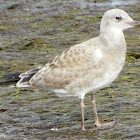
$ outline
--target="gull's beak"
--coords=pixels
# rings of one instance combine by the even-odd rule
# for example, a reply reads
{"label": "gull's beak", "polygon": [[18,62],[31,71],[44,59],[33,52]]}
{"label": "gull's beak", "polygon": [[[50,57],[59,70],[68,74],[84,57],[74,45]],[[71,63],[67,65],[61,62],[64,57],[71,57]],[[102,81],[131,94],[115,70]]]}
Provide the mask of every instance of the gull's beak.
{"label": "gull's beak", "polygon": [[140,21],[136,21],[134,20],[130,22],[125,22],[131,26],[136,27],[140,27]]}

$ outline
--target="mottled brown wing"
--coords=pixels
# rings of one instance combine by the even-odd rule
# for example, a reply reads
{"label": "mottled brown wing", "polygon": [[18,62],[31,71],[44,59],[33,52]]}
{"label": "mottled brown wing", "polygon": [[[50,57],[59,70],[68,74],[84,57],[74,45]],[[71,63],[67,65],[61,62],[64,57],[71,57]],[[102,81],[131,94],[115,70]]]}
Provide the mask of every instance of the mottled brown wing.
{"label": "mottled brown wing", "polygon": [[[60,56],[56,56],[52,62],[47,64],[44,68],[37,73],[31,80],[30,82],[32,86],[41,86],[39,85],[44,84],[47,86],[59,87],[63,87],[69,84],[70,84],[70,82],[78,78],[79,77],[86,75],[88,70],[91,69],[91,65],[87,65],[91,62],[92,52],[88,50],[87,49],[89,48],[77,46],[75,47],[76,46],[72,47],[68,50],[64,51]],[[38,77],[38,82],[37,80]],[[43,80],[43,84],[42,82]],[[42,81],[39,81],[40,80]]]}

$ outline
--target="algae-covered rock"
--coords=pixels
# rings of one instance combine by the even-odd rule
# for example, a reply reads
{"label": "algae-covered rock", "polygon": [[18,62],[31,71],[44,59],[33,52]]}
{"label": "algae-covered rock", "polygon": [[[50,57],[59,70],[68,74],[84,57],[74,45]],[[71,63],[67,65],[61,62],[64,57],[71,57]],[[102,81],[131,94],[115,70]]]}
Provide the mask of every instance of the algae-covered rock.
{"label": "algae-covered rock", "polygon": [[54,140],[80,139],[91,140],[96,139],[107,140],[111,139],[122,140],[140,140],[140,93],[140,73],[140,29],[138,28],[125,31],[125,35],[128,48],[126,59],[126,63],[120,75],[113,84],[95,93],[98,106],[97,107],[100,118],[103,122],[114,120],[118,122],[113,128],[98,131],[94,125],[94,117],[91,108],[90,95],[87,95],[85,99],[85,122],[87,131],[83,132],[80,131],[81,123],[81,119],[79,105],[79,100],[75,98],[57,98],[54,94],[47,91],[42,90],[13,88],[14,82],[9,83],[9,80],[17,80],[20,73],[45,64],[53,59],[57,55],[63,51],[73,45],[80,43],[98,35],[99,33],[99,26],[101,18],[104,12],[112,8],[119,8],[124,10],[130,14],[135,19],[140,21],[140,1],[138,0],[133,1],[131,0],[120,1],[120,0],[113,1],[101,0],[99,1],[85,0],[7,0],[1,0],[0,5],[0,139],[20,140],[24,139],[45,140],[56,139]]}

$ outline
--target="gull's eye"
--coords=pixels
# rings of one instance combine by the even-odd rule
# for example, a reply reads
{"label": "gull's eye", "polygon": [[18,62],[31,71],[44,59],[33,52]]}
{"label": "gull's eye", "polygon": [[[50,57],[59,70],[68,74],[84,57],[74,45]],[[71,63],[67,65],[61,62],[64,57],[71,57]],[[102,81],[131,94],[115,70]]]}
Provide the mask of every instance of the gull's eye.
{"label": "gull's eye", "polygon": [[121,16],[117,15],[118,16],[115,16],[116,21],[117,20],[121,20],[122,19]]}

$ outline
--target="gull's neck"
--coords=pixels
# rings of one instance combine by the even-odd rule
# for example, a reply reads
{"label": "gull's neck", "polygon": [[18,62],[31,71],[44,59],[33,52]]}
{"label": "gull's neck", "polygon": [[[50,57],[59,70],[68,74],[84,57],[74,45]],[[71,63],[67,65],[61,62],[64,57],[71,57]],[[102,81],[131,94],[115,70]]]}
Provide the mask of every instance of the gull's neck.
{"label": "gull's neck", "polygon": [[108,48],[121,49],[125,51],[126,51],[126,44],[124,35],[122,30],[115,28],[108,28],[110,29],[100,30],[100,34],[99,37],[102,42],[108,46]]}
{"label": "gull's neck", "polygon": [[118,43],[121,41],[125,41],[125,37],[124,36],[123,31],[117,28],[110,28],[108,29],[100,30],[100,35],[99,36],[103,39],[107,41],[111,41],[110,40],[115,42],[115,43],[119,42]]}
{"label": "gull's neck", "polygon": [[116,61],[116,63],[117,63],[121,66],[123,66],[125,61],[126,53],[126,44],[124,35],[122,31],[114,28],[109,30],[108,30],[105,32],[100,32],[99,39],[100,43],[101,41],[103,45],[102,45],[101,49],[108,54],[109,52],[113,57],[113,61],[117,60]]}

